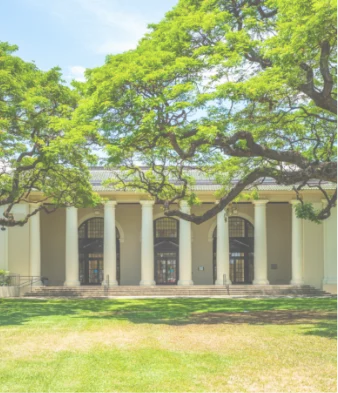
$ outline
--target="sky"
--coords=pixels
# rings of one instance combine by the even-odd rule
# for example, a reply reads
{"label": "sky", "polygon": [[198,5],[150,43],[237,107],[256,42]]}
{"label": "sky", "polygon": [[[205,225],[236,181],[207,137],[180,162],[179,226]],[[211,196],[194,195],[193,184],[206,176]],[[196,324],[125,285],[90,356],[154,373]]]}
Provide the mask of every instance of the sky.
{"label": "sky", "polygon": [[83,73],[86,68],[91,68],[102,65],[107,54],[119,53],[134,48],[139,40],[147,30],[147,24],[159,22],[167,12],[176,4],[178,0],[0,0],[1,12],[0,35],[0,41],[5,41],[20,46],[17,54],[26,61],[34,61],[40,69],[47,70],[55,66],[61,67],[65,80],[69,81],[73,79],[80,80],[84,79]]}

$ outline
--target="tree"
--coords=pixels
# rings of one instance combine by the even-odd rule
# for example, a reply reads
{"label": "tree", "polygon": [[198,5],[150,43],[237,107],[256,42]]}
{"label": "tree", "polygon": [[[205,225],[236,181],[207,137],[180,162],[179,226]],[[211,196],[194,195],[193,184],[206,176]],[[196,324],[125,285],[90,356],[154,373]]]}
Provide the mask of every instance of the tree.
{"label": "tree", "polygon": [[[31,216],[42,210],[50,212],[61,206],[89,206],[98,202],[98,196],[92,192],[89,177],[89,172],[86,164],[94,162],[95,157],[89,151],[91,128],[81,122],[80,115],[72,116],[78,101],[78,94],[63,84],[59,68],[54,68],[47,72],[40,71],[34,64],[25,62],[12,54],[18,48],[0,41],[0,206],[4,206],[4,214],[0,218],[1,227],[23,226]],[[14,206],[21,202],[40,202],[37,206],[24,217],[16,218],[12,211]]]}
{"label": "tree", "polygon": [[[298,210],[298,216],[317,221],[328,218],[337,198],[337,192],[328,193],[322,185],[328,182],[336,183],[337,170],[336,163],[336,3],[330,0],[180,0],[178,4],[159,24],[151,26],[152,31],[140,42],[136,50],[113,56],[108,56],[105,65],[87,73],[88,80],[85,89],[87,96],[84,106],[92,118],[100,119],[100,132],[108,153],[107,165],[118,167],[110,183],[119,188],[139,188],[150,194],[163,204],[166,216],[176,216],[199,224],[212,217],[245,192],[252,190],[267,177],[272,178],[279,184],[292,185],[302,203]],[[219,194],[219,203],[200,216],[186,214],[170,206],[184,197],[192,204],[200,202],[193,191],[193,181],[186,167],[193,167],[214,178],[223,186]],[[319,188],[328,205],[318,212],[301,198],[301,190],[306,186]],[[150,168],[145,171],[140,166],[140,162]]]}

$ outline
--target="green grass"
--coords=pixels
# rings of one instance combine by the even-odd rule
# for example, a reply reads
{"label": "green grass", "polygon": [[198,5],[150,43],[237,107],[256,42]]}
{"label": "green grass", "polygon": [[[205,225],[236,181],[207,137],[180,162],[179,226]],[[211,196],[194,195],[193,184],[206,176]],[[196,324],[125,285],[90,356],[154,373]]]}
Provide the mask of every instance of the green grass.
{"label": "green grass", "polygon": [[336,391],[336,300],[329,298],[308,299],[304,298],[278,299],[169,299],[103,300],[82,299],[74,300],[46,300],[14,299],[0,300],[0,392],[159,392],[209,391],[230,392],[320,392]]}

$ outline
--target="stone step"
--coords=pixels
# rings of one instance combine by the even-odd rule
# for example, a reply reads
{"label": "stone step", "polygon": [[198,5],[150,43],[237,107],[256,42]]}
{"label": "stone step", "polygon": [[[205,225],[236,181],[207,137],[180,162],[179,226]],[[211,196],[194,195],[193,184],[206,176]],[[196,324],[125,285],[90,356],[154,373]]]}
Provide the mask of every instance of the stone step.
{"label": "stone step", "polygon": [[300,286],[282,285],[268,285],[264,286],[250,285],[230,285],[229,288],[210,286],[195,286],[189,287],[167,286],[139,287],[141,286],[123,286],[113,287],[106,289],[101,286],[62,287],[39,287],[33,288],[31,292],[26,293],[25,296],[32,297],[95,297],[118,296],[230,296],[252,296],[273,295],[277,296],[290,295],[319,296],[327,296],[331,294],[307,285]]}

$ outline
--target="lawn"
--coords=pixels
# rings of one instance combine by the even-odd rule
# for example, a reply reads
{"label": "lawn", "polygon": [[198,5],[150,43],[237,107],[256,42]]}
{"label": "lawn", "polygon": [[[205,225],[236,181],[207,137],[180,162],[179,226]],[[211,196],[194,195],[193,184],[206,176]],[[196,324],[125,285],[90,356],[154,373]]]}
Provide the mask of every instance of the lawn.
{"label": "lawn", "polygon": [[213,392],[336,392],[336,300],[331,298],[249,299],[196,299],[184,299],[94,300],[90,299],[58,300],[9,299],[0,301],[0,392]]}

